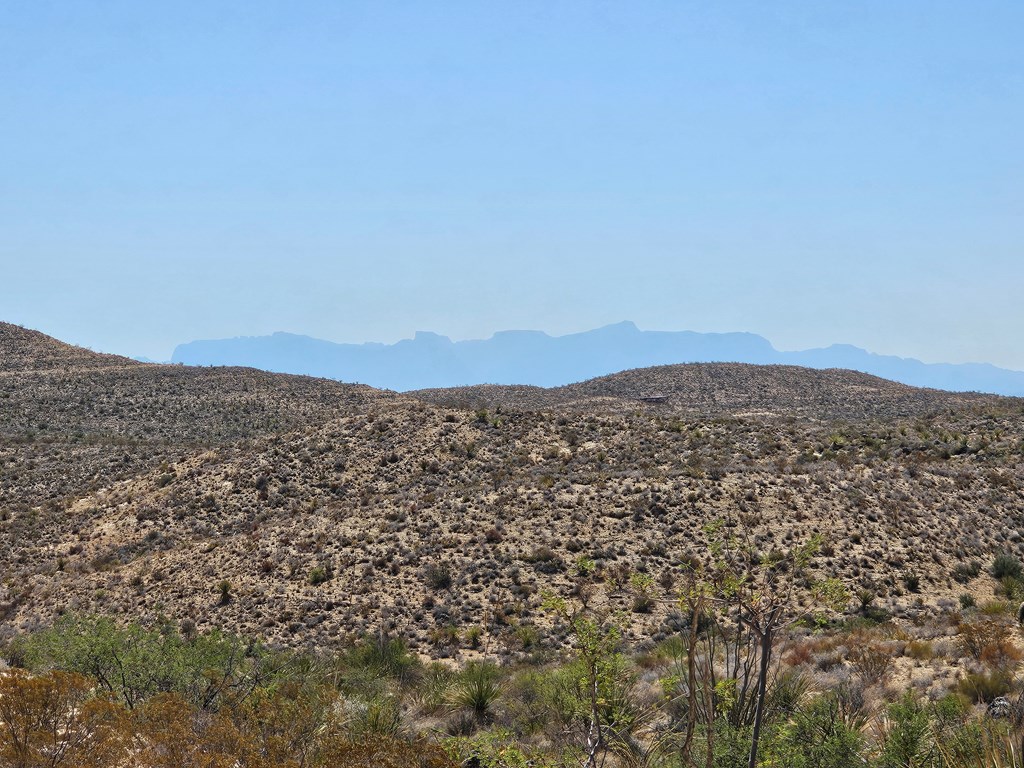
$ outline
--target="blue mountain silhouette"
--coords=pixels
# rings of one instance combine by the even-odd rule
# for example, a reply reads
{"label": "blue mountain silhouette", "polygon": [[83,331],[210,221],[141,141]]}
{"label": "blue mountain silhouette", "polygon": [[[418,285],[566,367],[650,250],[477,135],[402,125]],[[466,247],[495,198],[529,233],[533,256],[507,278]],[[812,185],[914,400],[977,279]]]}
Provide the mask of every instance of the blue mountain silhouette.
{"label": "blue mountain silhouette", "polygon": [[629,369],[688,362],[733,362],[794,365],[820,369],[839,368],[860,371],[910,385],[955,391],[975,391],[1024,397],[1024,372],[1003,369],[987,364],[927,364],[914,359],[874,354],[854,346],[838,344],[825,348],[788,352],[776,350],[768,340],[753,333],[715,333],[644,331],[627,321],[580,333],[553,337],[541,331],[502,331],[485,340],[454,341],[435,333],[418,331],[413,338],[393,343],[340,344],[300,335],[279,332],[269,336],[194,341],[176,347],[171,362],[193,365],[246,366],[271,371],[325,377],[399,391],[489,383],[558,386]]}

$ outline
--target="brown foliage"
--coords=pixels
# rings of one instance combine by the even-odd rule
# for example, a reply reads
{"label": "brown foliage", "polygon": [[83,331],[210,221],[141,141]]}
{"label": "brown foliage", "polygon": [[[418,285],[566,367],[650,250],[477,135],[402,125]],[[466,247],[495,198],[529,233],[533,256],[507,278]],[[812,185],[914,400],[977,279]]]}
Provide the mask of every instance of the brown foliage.
{"label": "brown foliage", "polygon": [[858,644],[851,648],[849,655],[850,660],[856,672],[867,685],[872,685],[882,680],[892,666],[893,658],[890,650],[873,643]]}
{"label": "brown foliage", "polygon": [[409,743],[396,740],[378,739],[357,742],[340,739],[327,745],[321,755],[322,764],[334,768],[456,768],[456,764],[437,746],[424,743]]}
{"label": "brown foliage", "polygon": [[35,678],[19,670],[14,670],[0,678],[0,764],[14,768],[34,768],[68,766],[79,768],[102,768],[116,763],[116,756],[121,754],[128,740],[126,713],[119,705],[107,699],[92,697],[92,682],[81,675],[56,671]]}
{"label": "brown foliage", "polygon": [[1011,639],[1011,630],[1005,623],[995,619],[986,618],[971,622],[962,622],[959,626],[959,640],[964,653],[994,669],[1001,670],[1009,669],[1021,660],[1021,653],[1014,645]]}
{"label": "brown foliage", "polygon": [[130,764],[139,768],[401,768],[455,768],[439,747],[422,741],[410,743],[391,737],[351,740],[335,717],[334,695],[322,688],[287,685],[272,693],[261,691],[239,707],[210,713],[194,707],[178,693],[156,694],[130,713],[120,702],[94,695],[94,682],[78,674],[54,671],[38,677],[17,669],[0,679],[0,764],[5,768],[107,768]]}
{"label": "brown foliage", "polygon": [[186,701],[176,694],[161,694],[150,699],[136,712],[135,725],[140,746],[135,759],[138,765],[148,768],[232,768],[239,765],[254,768],[265,764],[252,760],[252,750],[246,737],[222,714],[208,715],[195,712]]}

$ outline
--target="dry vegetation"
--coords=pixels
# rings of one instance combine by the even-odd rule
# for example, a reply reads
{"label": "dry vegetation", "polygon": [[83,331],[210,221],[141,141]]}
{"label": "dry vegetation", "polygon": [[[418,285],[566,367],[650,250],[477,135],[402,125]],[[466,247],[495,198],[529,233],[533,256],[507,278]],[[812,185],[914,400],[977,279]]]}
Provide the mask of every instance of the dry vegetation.
{"label": "dry vegetation", "polygon": [[850,372],[721,364],[673,366],[627,372],[562,388],[477,387],[399,395],[334,382],[236,369],[145,365],[69,347],[34,332],[0,324],[0,640],[40,630],[66,614],[99,614],[208,631],[218,627],[293,649],[341,650],[374,632],[402,636],[420,658],[492,659],[506,665],[538,663],[575,644],[568,624],[542,608],[545,591],[592,600],[603,611],[619,612],[624,642],[648,655],[654,681],[669,668],[671,644],[689,624],[678,592],[696,568],[713,564],[707,522],[719,519],[763,556],[783,555],[818,535],[824,542],[798,582],[838,577],[849,589],[848,620],[864,622],[829,634],[798,628],[786,638],[784,666],[810,674],[815,689],[831,690],[854,674],[880,703],[910,689],[936,702],[952,691],[985,703],[997,694],[973,694],[963,686],[1007,693],[1020,657],[1013,615],[1022,595],[1019,578],[993,565],[1001,555],[1011,572],[1023,554],[1024,401],[921,390]]}

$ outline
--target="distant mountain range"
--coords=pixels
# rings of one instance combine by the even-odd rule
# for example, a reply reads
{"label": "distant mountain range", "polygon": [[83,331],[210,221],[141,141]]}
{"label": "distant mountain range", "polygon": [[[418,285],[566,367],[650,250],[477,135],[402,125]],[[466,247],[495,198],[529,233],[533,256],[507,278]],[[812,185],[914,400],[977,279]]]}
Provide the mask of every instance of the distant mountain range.
{"label": "distant mountain range", "polygon": [[840,368],[858,371],[915,386],[955,391],[973,391],[1024,397],[1024,372],[1004,369],[988,364],[928,364],[909,358],[880,355],[849,345],[789,352],[776,350],[768,340],[753,333],[715,333],[643,331],[628,321],[581,333],[553,337],[541,331],[502,331],[485,340],[454,341],[435,333],[417,332],[413,338],[393,343],[340,344],[300,335],[279,332],[269,336],[195,341],[177,346],[171,362],[207,366],[246,366],[274,372],[301,374],[359,383],[399,391],[489,383],[559,386],[629,369],[692,362],[732,362],[792,365],[818,369]]}

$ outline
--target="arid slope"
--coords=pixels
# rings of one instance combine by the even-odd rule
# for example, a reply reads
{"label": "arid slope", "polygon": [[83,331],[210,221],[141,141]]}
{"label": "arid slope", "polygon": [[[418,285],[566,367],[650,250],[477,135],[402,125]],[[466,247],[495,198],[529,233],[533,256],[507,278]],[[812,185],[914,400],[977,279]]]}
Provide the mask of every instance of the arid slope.
{"label": "arid slope", "polygon": [[[992,581],[980,566],[1001,550],[1024,554],[1020,511],[1024,506],[1024,403],[1018,400],[922,391],[847,372],[740,366],[670,366],[584,382],[526,408],[486,398],[456,409],[423,401],[455,402],[450,392],[419,393],[420,400],[318,380],[262,374],[244,369],[200,369],[124,364],[99,381],[85,365],[53,375],[31,369],[9,372],[10,378],[39,383],[36,396],[11,386],[1,401],[5,430],[0,447],[0,560],[8,564],[0,596],[0,631],[6,634],[46,622],[66,610],[111,612],[128,617],[164,616],[251,632],[288,645],[331,645],[382,626],[408,633],[420,651],[439,657],[462,651],[477,627],[485,651],[526,652],[551,626],[540,606],[542,589],[571,590],[578,558],[589,557],[629,618],[634,638],[660,638],[681,620],[670,598],[686,563],[708,557],[703,524],[721,517],[762,551],[783,550],[818,532],[826,543],[808,576],[836,576],[902,614],[926,612],[968,590],[992,595]],[[650,574],[663,598],[649,613],[634,612],[628,577],[634,572]],[[639,404],[637,395],[668,395],[667,404]],[[48,426],[30,439],[23,431],[43,418]]]}

